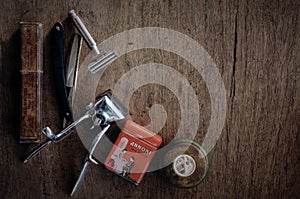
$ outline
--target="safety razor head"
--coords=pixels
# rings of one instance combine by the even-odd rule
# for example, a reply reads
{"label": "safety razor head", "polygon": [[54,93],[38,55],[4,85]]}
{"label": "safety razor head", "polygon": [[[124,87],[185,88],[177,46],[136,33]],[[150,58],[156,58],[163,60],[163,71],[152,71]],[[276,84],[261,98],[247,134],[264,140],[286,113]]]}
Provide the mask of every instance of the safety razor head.
{"label": "safety razor head", "polygon": [[97,72],[111,63],[118,58],[117,52],[111,51],[107,53],[106,53],[101,57],[100,57],[94,61],[90,63],[88,67],[89,71],[93,74],[97,73]]}

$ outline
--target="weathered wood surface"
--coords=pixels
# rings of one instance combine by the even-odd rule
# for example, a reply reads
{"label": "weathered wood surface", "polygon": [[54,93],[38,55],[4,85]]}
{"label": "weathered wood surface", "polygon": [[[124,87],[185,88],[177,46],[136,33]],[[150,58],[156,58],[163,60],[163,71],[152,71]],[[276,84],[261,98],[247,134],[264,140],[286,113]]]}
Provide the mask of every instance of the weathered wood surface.
{"label": "weathered wood surface", "polygon": [[[117,33],[137,27],[157,26],[176,30],[185,34],[194,39],[206,49],[216,63],[223,79],[227,94],[227,113],[225,126],[219,140],[210,154],[211,166],[206,180],[196,188],[185,190],[175,189],[161,182],[158,173],[148,173],[140,186],[136,187],[96,166],[91,167],[82,186],[73,198],[297,198],[300,194],[299,128],[300,114],[299,76],[300,50],[300,5],[298,1],[229,1],[79,1],[29,1],[17,0],[0,2],[0,25],[1,42],[0,49],[0,94],[1,98],[0,137],[0,177],[0,198],[67,198],[80,171],[82,158],[86,151],[76,134],[69,137],[62,142],[51,146],[27,164],[22,164],[22,159],[35,145],[19,144],[20,89],[19,85],[20,47],[17,31],[19,21],[37,21],[44,24],[44,33],[43,118],[43,126],[50,126],[56,133],[60,128],[61,122],[59,118],[49,58],[49,31],[56,21],[62,21],[66,24],[72,24],[66,19],[69,9],[76,9],[84,19],[95,40],[99,42]],[[171,66],[183,74],[196,90],[201,110],[199,132],[196,138],[201,143],[209,124],[210,114],[210,101],[209,94],[200,74],[182,58],[167,52],[156,50],[140,50],[122,57],[105,72],[102,83],[98,88],[98,93],[112,86],[124,72],[142,63],[157,62]],[[180,110],[176,99],[170,91],[158,85],[149,85],[139,89],[132,97],[130,111],[134,120],[144,125],[149,122],[147,107],[154,103],[165,105],[168,116],[164,134],[169,135],[178,128]],[[82,57],[86,56],[89,51],[84,43]],[[167,142],[170,137],[165,137],[163,142]]]}

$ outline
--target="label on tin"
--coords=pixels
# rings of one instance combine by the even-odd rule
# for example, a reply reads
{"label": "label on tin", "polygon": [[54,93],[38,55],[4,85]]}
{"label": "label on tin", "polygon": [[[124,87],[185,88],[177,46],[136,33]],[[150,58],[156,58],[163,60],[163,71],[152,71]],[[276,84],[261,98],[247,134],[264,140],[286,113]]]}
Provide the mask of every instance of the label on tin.
{"label": "label on tin", "polygon": [[[134,136],[136,132],[133,134],[127,130],[125,132],[123,128],[120,134],[104,163],[107,169],[113,172],[138,186],[139,182],[140,183],[154,155],[157,148],[149,143],[135,136]],[[154,132],[153,135],[158,136]],[[131,122],[131,124],[137,125],[136,124]]]}

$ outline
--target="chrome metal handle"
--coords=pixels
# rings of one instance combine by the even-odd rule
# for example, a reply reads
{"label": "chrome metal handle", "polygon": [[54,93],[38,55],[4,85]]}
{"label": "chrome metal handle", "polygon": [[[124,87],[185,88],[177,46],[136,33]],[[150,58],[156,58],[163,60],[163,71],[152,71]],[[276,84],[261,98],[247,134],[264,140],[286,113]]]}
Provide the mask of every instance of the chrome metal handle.
{"label": "chrome metal handle", "polygon": [[70,10],[69,13],[69,15],[72,19],[76,27],[81,34],[83,38],[84,38],[88,45],[90,49],[94,50],[97,54],[100,54],[100,52],[96,44],[96,43],[89,32],[86,27],[83,23],[79,16],[76,14],[75,10]]}

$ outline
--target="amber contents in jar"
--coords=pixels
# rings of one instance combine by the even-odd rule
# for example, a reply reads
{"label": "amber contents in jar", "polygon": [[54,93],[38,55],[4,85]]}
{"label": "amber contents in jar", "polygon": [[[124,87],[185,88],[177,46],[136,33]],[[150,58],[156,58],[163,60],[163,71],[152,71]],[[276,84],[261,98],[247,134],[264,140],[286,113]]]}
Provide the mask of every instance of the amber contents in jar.
{"label": "amber contents in jar", "polygon": [[203,149],[197,142],[190,140],[177,140],[172,143],[170,148],[166,152],[162,160],[161,164],[165,165],[171,162],[172,163],[160,170],[165,179],[171,184],[176,187],[183,188],[190,188],[196,186],[203,181],[207,173],[209,165],[208,158],[206,153]]}

